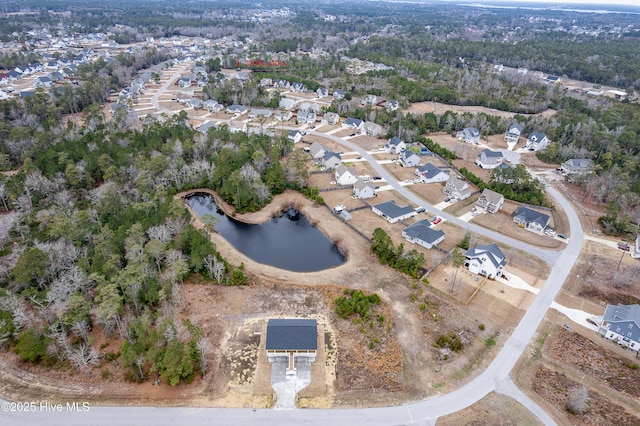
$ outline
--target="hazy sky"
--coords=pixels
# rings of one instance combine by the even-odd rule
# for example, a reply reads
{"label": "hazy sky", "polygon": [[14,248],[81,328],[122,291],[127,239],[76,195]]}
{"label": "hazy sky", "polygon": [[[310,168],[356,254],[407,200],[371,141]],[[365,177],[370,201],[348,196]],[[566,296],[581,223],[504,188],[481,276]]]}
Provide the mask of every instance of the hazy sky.
{"label": "hazy sky", "polygon": [[506,2],[514,4],[523,3],[527,4],[532,3],[552,3],[560,5],[569,4],[578,4],[601,5],[602,9],[606,9],[606,5],[627,5],[640,6],[640,0],[610,0],[606,1],[602,0],[525,0],[521,2],[516,0],[489,0],[492,2]]}

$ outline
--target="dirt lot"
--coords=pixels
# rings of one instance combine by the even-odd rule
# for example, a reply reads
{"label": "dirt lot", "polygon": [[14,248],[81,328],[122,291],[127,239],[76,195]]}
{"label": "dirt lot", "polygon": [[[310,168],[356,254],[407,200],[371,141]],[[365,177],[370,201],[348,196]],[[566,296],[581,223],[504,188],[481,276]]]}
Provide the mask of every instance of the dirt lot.
{"label": "dirt lot", "polygon": [[[474,113],[485,113],[485,114],[497,116],[505,118],[510,118],[515,117],[516,113],[498,110],[481,106],[465,106],[451,105],[434,102],[420,102],[412,105],[409,109],[405,110],[405,112],[422,114],[432,112],[439,115],[443,114],[447,111],[452,111],[458,113],[463,113],[467,112]],[[549,109],[535,115],[538,115],[546,117],[553,116],[557,111]]]}
{"label": "dirt lot", "polygon": [[438,426],[457,426],[461,425],[476,426],[530,426],[543,424],[534,415],[518,402],[504,395],[492,392],[484,398],[471,406],[458,412],[439,418],[436,424]]}

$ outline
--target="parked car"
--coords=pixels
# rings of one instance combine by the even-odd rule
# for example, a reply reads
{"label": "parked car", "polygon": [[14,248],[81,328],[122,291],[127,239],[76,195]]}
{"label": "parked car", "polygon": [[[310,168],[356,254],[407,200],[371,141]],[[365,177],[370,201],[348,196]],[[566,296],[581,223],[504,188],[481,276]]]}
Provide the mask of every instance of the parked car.
{"label": "parked car", "polygon": [[434,225],[435,225],[439,224],[442,220],[443,219],[439,217],[435,217],[437,218],[432,222],[433,224]]}
{"label": "parked car", "polygon": [[445,198],[444,202],[450,202],[453,200],[449,197]]}
{"label": "parked car", "polygon": [[419,207],[415,209],[416,214],[417,213],[421,213],[425,212],[426,209],[423,207]]}
{"label": "parked car", "polygon": [[567,239],[567,238],[564,234],[558,233],[556,236],[559,238],[563,239]]}
{"label": "parked car", "polygon": [[549,236],[554,237],[556,234],[555,230],[554,230],[551,228],[546,228],[544,232],[545,232],[545,234]]}
{"label": "parked car", "polygon": [[374,180],[382,180],[382,177],[378,176],[374,176],[373,179]]}
{"label": "parked car", "polygon": [[624,242],[618,242],[617,246],[618,248],[619,249],[625,251],[630,251],[630,247],[628,243]]}
{"label": "parked car", "polygon": [[353,133],[348,136],[352,137],[356,136],[356,133]]}

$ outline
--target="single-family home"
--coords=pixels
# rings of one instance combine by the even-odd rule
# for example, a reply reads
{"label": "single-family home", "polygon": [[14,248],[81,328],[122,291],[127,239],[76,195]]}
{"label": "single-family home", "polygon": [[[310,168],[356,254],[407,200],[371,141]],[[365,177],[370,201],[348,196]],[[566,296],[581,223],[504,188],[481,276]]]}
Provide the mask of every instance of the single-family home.
{"label": "single-family home", "polygon": [[288,132],[288,139],[296,143],[300,142],[302,140],[303,134],[298,130],[292,130]]}
{"label": "single-family home", "polygon": [[377,195],[374,184],[370,182],[366,182],[359,179],[357,179],[353,186],[353,194],[356,198],[363,199],[373,198]]}
{"label": "single-family home", "polygon": [[323,98],[328,97],[329,93],[328,89],[325,87],[321,87],[317,89],[316,92],[318,98]]}
{"label": "single-family home", "polygon": [[273,81],[273,85],[275,88],[279,88],[288,89],[290,86],[290,82],[286,80],[281,79],[277,79]]}
{"label": "single-family home", "polygon": [[273,113],[272,110],[264,108],[252,108],[247,117],[251,119],[256,118],[267,118],[271,117]]}
{"label": "single-family home", "polygon": [[364,106],[373,106],[377,104],[377,96],[372,94],[369,94],[365,96],[366,97],[362,100],[361,105]]}
{"label": "single-family home", "polygon": [[357,130],[359,131],[362,130],[364,122],[362,120],[355,118],[349,117],[342,123],[342,127]]}
{"label": "single-family home", "polygon": [[273,82],[271,78],[262,78],[260,81],[260,86],[267,87],[268,87],[273,85]]}
{"label": "single-family home", "polygon": [[478,245],[474,248],[470,248],[465,254],[465,267],[472,273],[484,276],[490,279],[494,279],[502,275],[506,266],[506,257],[495,243],[494,244],[484,245]]}
{"label": "single-family home", "polygon": [[561,84],[562,82],[561,78],[558,76],[552,75],[548,75],[544,80],[545,83],[548,83]]}
{"label": "single-family home", "polygon": [[290,88],[292,92],[305,92],[306,90],[306,88],[304,84],[299,82],[295,82],[293,83],[292,83]]}
{"label": "single-family home", "polygon": [[210,113],[216,113],[223,110],[224,109],[223,105],[218,103],[217,101],[212,99],[207,100],[203,102],[203,107],[207,109]]}
{"label": "single-family home", "polygon": [[287,121],[293,118],[293,112],[288,110],[279,110],[275,112],[274,116],[276,120],[281,121]]}
{"label": "single-family home", "polygon": [[445,236],[444,232],[440,230],[431,229],[431,222],[427,219],[423,219],[407,227],[402,230],[402,236],[408,241],[412,243],[417,244],[430,250],[435,245],[443,241]]}
{"label": "single-family home", "polygon": [[499,63],[494,65],[494,71],[498,72],[499,73],[503,71],[504,67],[504,65]]}
{"label": "single-family home", "polygon": [[444,193],[457,200],[463,200],[469,198],[471,194],[471,190],[467,182],[452,176],[447,180],[444,190]]}
{"label": "single-family home", "polygon": [[338,167],[342,162],[340,154],[330,151],[326,151],[323,156],[321,162],[324,169],[332,170]]}
{"label": "single-family home", "polygon": [[395,223],[399,221],[413,217],[417,214],[413,207],[409,206],[402,207],[398,206],[394,200],[391,200],[386,202],[372,206],[372,212],[386,219],[390,223]]}
{"label": "single-family home", "polygon": [[309,150],[310,153],[314,159],[319,159],[323,157],[325,153],[325,152],[330,151],[328,148],[321,144],[317,142],[314,142],[310,145]]}
{"label": "single-family home", "polygon": [[533,210],[526,207],[520,206],[514,214],[514,222],[518,224],[522,228],[526,229],[532,232],[542,235],[549,224],[551,218],[547,215]]}
{"label": "single-family home", "polygon": [[420,161],[420,156],[412,151],[407,149],[399,153],[398,161],[402,167],[417,167]]}
{"label": "single-family home", "polygon": [[370,137],[375,137],[379,136],[382,132],[383,131],[382,126],[376,123],[368,121],[366,121],[363,125],[363,129],[365,134]]}
{"label": "single-family home", "polygon": [[498,151],[492,151],[488,149],[484,149],[483,151],[476,156],[475,164],[484,169],[493,169],[503,162],[504,158],[502,152]]}
{"label": "single-family home", "polygon": [[57,71],[51,73],[47,76],[53,81],[51,82],[59,82],[63,80],[64,80],[64,76],[61,72]]}
{"label": "single-family home", "polygon": [[233,104],[227,108],[227,110],[229,113],[236,114],[243,114],[247,112],[247,107],[243,105]]}
{"label": "single-family home", "polygon": [[246,133],[247,131],[247,123],[240,121],[231,121],[228,123],[229,131],[232,133],[237,133],[242,132]]}
{"label": "single-family home", "polygon": [[527,68],[519,67],[517,71],[518,74],[521,75],[526,75],[528,73],[528,69]]}
{"label": "single-family home", "polygon": [[627,305],[619,304],[617,305],[608,305],[602,318],[599,324],[598,333],[611,340],[623,346],[628,347],[636,351],[640,350],[640,304]]}
{"label": "single-family home", "polygon": [[294,99],[286,98],[281,98],[279,102],[279,108],[281,108],[287,110],[292,110],[294,109],[296,105],[296,101]]}
{"label": "single-family home", "polygon": [[193,99],[190,99],[185,102],[185,106],[190,108],[197,109],[201,109],[203,106],[203,102],[201,99],[195,98],[191,98]]}
{"label": "single-family home", "polygon": [[546,135],[538,132],[533,132],[528,138],[525,147],[527,149],[530,151],[537,151],[545,149],[548,145],[549,141]]}
{"label": "single-family home", "polygon": [[359,180],[354,169],[348,168],[343,164],[339,164],[335,170],[335,180],[338,185],[352,185]]}
{"label": "single-family home", "polygon": [[333,99],[336,100],[344,99],[346,94],[347,93],[343,90],[335,90],[333,93]]}
{"label": "single-family home", "polygon": [[219,123],[212,121],[208,121],[210,122],[207,122],[198,127],[198,131],[204,134],[207,134],[210,128],[217,128],[219,127]]}
{"label": "single-family home", "polygon": [[336,124],[340,121],[340,117],[339,114],[332,112],[328,112],[326,113],[325,113],[322,121],[326,121],[327,125],[332,125]]}
{"label": "single-family home", "polygon": [[592,172],[593,164],[592,160],[588,159],[570,159],[562,163],[560,168],[563,174],[568,175],[583,175],[588,174]]}
{"label": "single-family home", "polygon": [[48,88],[52,86],[53,82],[50,77],[45,76],[41,76],[43,77],[38,77],[35,82],[34,86],[38,88]]}
{"label": "single-family home", "polygon": [[479,209],[491,214],[497,213],[502,207],[504,203],[504,196],[500,194],[489,189],[484,189],[484,190],[476,202],[475,206]]}
{"label": "single-family home", "polygon": [[505,134],[505,139],[504,137],[505,142],[510,143],[517,143],[523,129],[523,127],[517,122],[510,125]]}
{"label": "single-family home", "polygon": [[459,139],[464,142],[478,145],[480,142],[480,133],[478,129],[474,127],[470,127],[464,129],[459,135]]}
{"label": "single-family home", "polygon": [[446,182],[449,178],[449,173],[443,170],[432,164],[428,163],[424,165],[416,168],[415,174],[421,183],[437,183]]}
{"label": "single-family home", "polygon": [[387,110],[388,111],[394,111],[398,109],[398,101],[394,100],[390,100],[386,103],[385,107]]}
{"label": "single-family home", "polygon": [[491,180],[499,183],[503,183],[509,185],[514,183],[514,175],[515,171],[513,167],[506,163],[502,162],[494,169],[491,175]]}
{"label": "single-family home", "polygon": [[190,77],[181,77],[177,82],[176,84],[181,87],[184,88],[191,87],[192,85],[192,81]]}
{"label": "single-family home", "polygon": [[299,124],[311,124],[315,123],[316,119],[316,114],[314,111],[310,110],[304,111],[300,110],[297,114],[297,120]]}
{"label": "single-family home", "polygon": [[399,138],[398,136],[394,136],[384,145],[385,151],[388,153],[399,154],[405,150],[406,148],[406,143]]}
{"label": "single-family home", "polygon": [[296,358],[302,358],[308,362],[315,362],[317,353],[318,337],[318,329],[316,319],[296,319],[269,319],[266,332],[266,341],[265,348],[268,362],[275,362],[280,357],[286,357],[289,361],[287,372],[295,372],[295,362]]}

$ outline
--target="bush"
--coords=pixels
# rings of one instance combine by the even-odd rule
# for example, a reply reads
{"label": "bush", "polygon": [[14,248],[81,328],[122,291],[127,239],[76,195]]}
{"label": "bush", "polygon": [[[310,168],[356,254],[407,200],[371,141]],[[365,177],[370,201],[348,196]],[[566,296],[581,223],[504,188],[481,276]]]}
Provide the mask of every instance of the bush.
{"label": "bush", "polygon": [[482,323],[478,325],[479,330],[484,331],[485,329],[485,324]]}
{"label": "bush", "polygon": [[458,352],[463,351],[464,345],[459,336],[455,332],[451,332],[448,334],[443,334],[439,336],[434,345],[441,348],[446,348],[446,347],[450,348],[453,352]]}
{"label": "bush", "polygon": [[[341,317],[345,319],[354,314],[358,314],[359,317],[366,320],[369,320],[371,316],[371,305],[378,305],[381,301],[380,297],[375,293],[368,296],[365,296],[361,290],[351,290],[345,289],[344,296],[335,299],[335,312]],[[379,323],[381,316],[378,316]]]}
{"label": "bush", "polygon": [[490,337],[486,339],[485,342],[486,347],[491,347],[495,346],[496,342],[494,337]]}
{"label": "bush", "polygon": [[567,406],[567,410],[571,413],[577,415],[583,414],[587,411],[588,407],[588,389],[583,385],[579,385],[570,390],[568,397]]}

